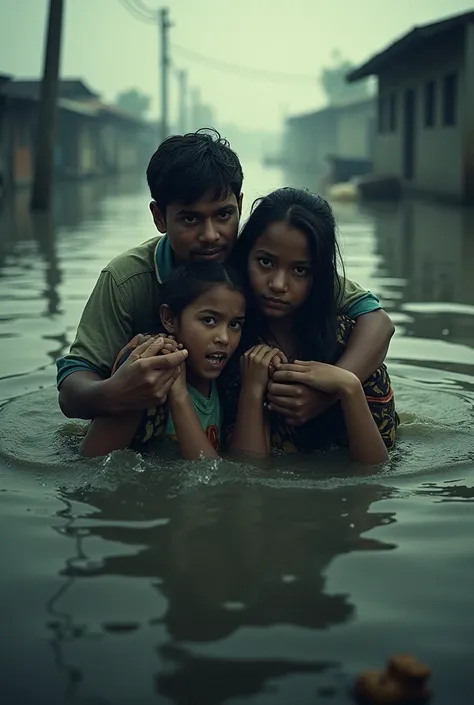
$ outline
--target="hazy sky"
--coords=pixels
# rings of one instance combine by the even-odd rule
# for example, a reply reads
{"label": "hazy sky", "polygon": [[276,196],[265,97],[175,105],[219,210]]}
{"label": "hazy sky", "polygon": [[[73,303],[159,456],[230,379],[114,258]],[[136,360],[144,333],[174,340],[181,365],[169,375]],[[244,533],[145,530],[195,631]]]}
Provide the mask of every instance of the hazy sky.
{"label": "hazy sky", "polygon": [[[234,122],[244,127],[279,129],[284,116],[309,110],[323,105],[324,97],[317,80],[320,69],[331,62],[331,51],[337,47],[351,61],[360,63],[417,24],[433,21],[448,15],[473,9],[473,0],[304,0],[169,0],[167,4],[174,25],[170,33],[171,44],[179,45],[217,60],[252,68],[314,77],[314,84],[290,80],[271,82],[254,74],[240,76],[193,61],[172,50],[171,55],[176,67],[188,69],[190,86],[200,88],[202,99],[214,104],[218,124]],[[65,6],[62,64],[62,77],[81,77],[107,100],[113,100],[120,90],[135,86],[153,96],[153,113],[157,111],[158,77],[158,33],[156,25],[147,25],[136,19],[116,0],[64,0]],[[39,77],[41,69],[48,0],[0,0],[0,70],[21,77]],[[173,74],[171,82],[172,113],[177,111],[177,84]],[[161,0],[141,0],[150,7],[158,9]]]}

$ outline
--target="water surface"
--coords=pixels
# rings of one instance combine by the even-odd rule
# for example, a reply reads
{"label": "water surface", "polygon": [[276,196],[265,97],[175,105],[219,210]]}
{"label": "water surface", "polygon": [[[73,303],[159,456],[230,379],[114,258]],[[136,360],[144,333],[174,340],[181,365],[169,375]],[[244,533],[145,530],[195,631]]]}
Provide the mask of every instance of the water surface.
{"label": "water surface", "polygon": [[[377,293],[398,327],[388,361],[403,422],[399,444],[389,463],[374,476],[350,464],[343,453],[280,459],[269,467],[256,468],[228,462],[160,463],[126,451],[98,461],[79,461],[76,451],[82,424],[63,419],[56,405],[54,360],[68,349],[84,304],[102,266],[120,252],[154,234],[143,178],[132,178],[65,185],[59,191],[53,216],[30,216],[25,192],[0,209],[0,519],[4,542],[1,590],[4,611],[1,654],[2,702],[23,705],[46,703],[123,704],[174,703],[178,705],[350,703],[349,689],[358,671],[382,666],[391,653],[411,651],[432,666],[436,705],[464,705],[472,700],[474,624],[473,502],[474,282],[469,263],[473,261],[474,213],[420,202],[366,208],[344,203],[336,207],[347,274]],[[247,210],[253,198],[287,181],[282,173],[247,164],[245,189]]]}

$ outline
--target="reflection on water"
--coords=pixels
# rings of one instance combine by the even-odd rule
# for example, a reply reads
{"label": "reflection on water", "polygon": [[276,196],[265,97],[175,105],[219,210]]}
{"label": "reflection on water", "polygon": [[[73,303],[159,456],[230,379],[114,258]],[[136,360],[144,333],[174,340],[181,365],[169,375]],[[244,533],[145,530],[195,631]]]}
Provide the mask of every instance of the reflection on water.
{"label": "reflection on water", "polygon": [[[303,653],[295,658],[290,649],[285,657],[260,661],[193,655],[190,643],[211,643],[228,639],[241,630],[284,625],[322,631],[354,617],[354,607],[348,594],[332,594],[327,590],[325,572],[335,556],[351,551],[386,550],[393,546],[360,536],[364,532],[393,520],[390,513],[366,513],[372,501],[391,495],[387,488],[360,488],[349,497],[334,492],[316,520],[313,513],[319,497],[301,491],[282,493],[272,488],[235,486],[202,487],[169,501],[163,485],[152,499],[134,486],[123,486],[117,494],[83,490],[64,493],[64,501],[86,501],[90,508],[85,516],[77,516],[61,529],[74,540],[77,552],[61,573],[67,578],[61,593],[55,596],[55,612],[64,618],[50,624],[64,657],[75,641],[87,638],[89,632],[129,634],[139,629],[155,628],[161,640],[156,647],[166,666],[154,682],[158,693],[175,697],[174,702],[189,702],[194,693],[195,702],[217,703],[228,697],[259,692],[267,680],[299,673],[317,673],[340,666]],[[74,620],[81,628],[73,626],[67,606],[76,605]],[[106,585],[114,585],[115,596],[106,595]],[[331,536],[325,536],[328,518],[331,524]],[[144,583],[157,592],[155,600]],[[126,583],[133,576],[134,585]]]}
{"label": "reflection on water", "polygon": [[[189,468],[193,489],[176,493],[166,473],[154,481],[143,472],[110,490],[79,482],[71,470],[56,478],[41,476],[47,491],[16,491],[4,520],[16,536],[5,556],[4,575],[16,575],[16,581],[2,581],[2,599],[21,610],[22,619],[16,619],[14,610],[6,619],[5,629],[14,635],[1,654],[5,669],[19,659],[27,643],[42,641],[50,648],[41,656],[44,702],[205,703],[244,702],[324,702],[349,703],[348,689],[355,674],[363,668],[381,665],[390,652],[413,650],[433,666],[438,703],[459,705],[469,702],[471,648],[474,625],[471,590],[474,573],[471,538],[474,491],[472,480],[436,477],[394,487],[374,483],[329,491],[284,489],[240,481],[208,483],[204,464]],[[23,698],[11,702],[33,703],[37,682],[12,678],[7,683]],[[15,549],[30,557],[28,566],[15,567]],[[9,481],[21,487],[26,479],[21,472]],[[36,678],[37,664],[27,662]],[[29,593],[28,605],[18,602]]]}
{"label": "reflection on water", "polygon": [[84,304],[101,269],[113,256],[153,234],[147,212],[148,199],[142,175],[131,175],[115,179],[65,183],[58,186],[53,214],[34,214],[29,211],[29,193],[19,190],[13,199],[3,202],[0,207],[0,298],[2,305],[0,316],[0,357],[2,364],[0,376],[0,403],[54,381],[54,361],[68,349]]}
{"label": "reflection on water", "polygon": [[396,288],[398,295],[395,309],[408,314],[404,320],[406,334],[421,338],[444,339],[471,346],[474,340],[474,279],[471,272],[474,253],[474,209],[462,209],[421,201],[407,201],[394,208],[379,208],[372,213],[376,235],[386,274],[401,282]]}
{"label": "reflection on water", "polygon": [[[387,467],[376,476],[361,476],[343,455],[302,456],[263,470],[227,462],[167,464],[124,451],[94,462],[76,459],[81,425],[64,421],[55,403],[54,360],[68,348],[84,304],[102,266],[115,255],[154,234],[144,180],[142,176],[60,185],[52,215],[30,215],[26,191],[0,208],[0,416],[1,530],[9,535],[2,567],[2,602],[8,606],[0,657],[7,677],[2,691],[5,703],[176,703],[180,705],[350,703],[349,686],[358,670],[381,666],[392,652],[411,650],[432,665],[438,705],[464,705],[472,699],[472,640],[474,635],[472,535],[473,515],[474,283],[468,273],[474,239],[474,212],[417,201],[367,207],[348,203],[335,205],[348,275],[377,293],[398,326],[389,361],[403,422],[399,446]],[[288,180],[277,171],[246,165],[246,214],[253,199]]]}

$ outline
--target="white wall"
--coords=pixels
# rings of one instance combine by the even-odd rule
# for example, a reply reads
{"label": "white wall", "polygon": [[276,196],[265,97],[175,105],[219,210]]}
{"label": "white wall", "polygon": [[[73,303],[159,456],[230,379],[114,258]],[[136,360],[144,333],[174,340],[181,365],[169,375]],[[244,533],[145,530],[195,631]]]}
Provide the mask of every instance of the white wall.
{"label": "white wall", "polygon": [[373,104],[366,104],[359,106],[341,108],[337,115],[336,135],[337,155],[342,157],[368,159],[371,157],[371,128],[374,124],[375,108]]}

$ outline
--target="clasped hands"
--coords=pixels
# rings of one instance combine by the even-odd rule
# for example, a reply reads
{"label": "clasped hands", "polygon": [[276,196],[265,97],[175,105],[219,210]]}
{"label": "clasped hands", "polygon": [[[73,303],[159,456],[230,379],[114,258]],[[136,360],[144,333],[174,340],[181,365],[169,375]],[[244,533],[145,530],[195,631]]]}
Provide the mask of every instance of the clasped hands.
{"label": "clasped hands", "polygon": [[328,364],[310,361],[296,361],[290,364],[282,351],[264,344],[253,346],[241,357],[242,382],[261,388],[266,407],[269,411],[282,414],[289,425],[301,426],[325,411],[336,402],[340,388],[340,383],[345,371]]}

